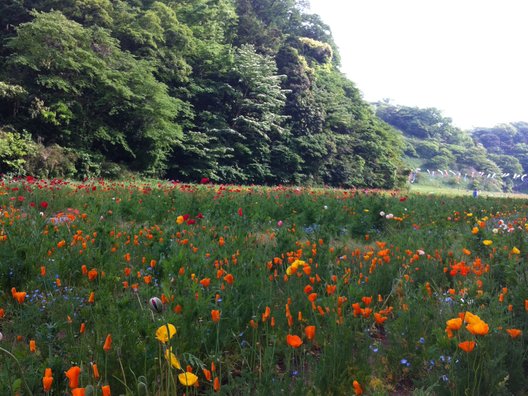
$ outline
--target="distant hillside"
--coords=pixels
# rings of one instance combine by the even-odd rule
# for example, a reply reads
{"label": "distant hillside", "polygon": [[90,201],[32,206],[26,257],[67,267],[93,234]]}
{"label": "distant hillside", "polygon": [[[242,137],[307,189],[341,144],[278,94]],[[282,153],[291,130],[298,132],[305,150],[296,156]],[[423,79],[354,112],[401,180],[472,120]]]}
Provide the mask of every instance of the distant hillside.
{"label": "distant hillside", "polygon": [[520,123],[501,125],[487,129],[479,129],[468,132],[454,126],[451,119],[443,116],[438,109],[401,106],[381,102],[375,104],[377,116],[401,132],[405,143],[404,150],[404,161],[411,170],[418,169],[422,170],[411,176],[414,182],[435,185],[444,185],[461,188],[470,188],[477,187],[491,191],[504,190],[502,191],[525,190],[524,184],[519,178],[528,171],[528,123]]}

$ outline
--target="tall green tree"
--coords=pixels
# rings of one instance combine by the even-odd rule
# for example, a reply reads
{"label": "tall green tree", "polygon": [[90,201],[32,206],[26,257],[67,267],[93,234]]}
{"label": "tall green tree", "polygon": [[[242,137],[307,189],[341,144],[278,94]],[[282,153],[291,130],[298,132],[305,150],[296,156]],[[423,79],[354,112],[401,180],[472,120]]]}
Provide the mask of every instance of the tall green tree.
{"label": "tall green tree", "polygon": [[86,28],[68,19],[58,11],[47,13],[34,13],[35,20],[18,26],[16,36],[9,41],[8,46],[12,53],[7,63],[9,81],[17,82],[27,91],[35,94],[25,103],[26,115],[12,120],[14,125],[28,127],[46,143],[53,143],[101,153],[107,158],[153,174],[163,170],[172,145],[182,134],[181,129],[171,121],[182,111],[179,102],[167,95],[167,87],[154,79],[152,66],[146,62],[138,60],[120,49],[117,41],[111,37],[107,30],[98,27]]}

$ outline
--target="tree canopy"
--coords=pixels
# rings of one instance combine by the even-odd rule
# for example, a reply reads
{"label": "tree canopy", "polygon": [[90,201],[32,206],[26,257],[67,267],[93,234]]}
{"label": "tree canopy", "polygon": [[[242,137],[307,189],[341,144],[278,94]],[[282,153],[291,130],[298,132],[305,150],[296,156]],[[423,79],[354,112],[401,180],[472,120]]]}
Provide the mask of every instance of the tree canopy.
{"label": "tree canopy", "polygon": [[394,187],[404,180],[400,159],[404,140],[386,123],[376,116],[371,106],[363,100],[359,89],[339,71],[339,53],[328,27],[319,16],[307,13],[305,2],[292,0],[5,0],[0,6],[0,147],[10,147],[9,154],[0,158],[0,171],[48,176],[123,176],[132,171],[147,175],[193,181],[206,177],[214,181],[237,183],[323,183],[338,186]]}

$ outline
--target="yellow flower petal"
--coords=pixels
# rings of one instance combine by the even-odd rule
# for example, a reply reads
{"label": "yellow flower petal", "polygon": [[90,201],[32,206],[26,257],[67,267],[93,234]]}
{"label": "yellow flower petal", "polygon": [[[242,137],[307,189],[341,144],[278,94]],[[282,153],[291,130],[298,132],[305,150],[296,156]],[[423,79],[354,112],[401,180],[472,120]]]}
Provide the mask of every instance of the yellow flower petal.
{"label": "yellow flower petal", "polygon": [[165,324],[167,325],[163,325],[156,330],[156,337],[160,342],[165,343],[170,339],[176,334],[176,329],[174,325],[170,324]]}
{"label": "yellow flower petal", "polygon": [[483,243],[485,246],[488,246],[492,244],[494,242],[491,240],[484,240]]}
{"label": "yellow flower petal", "polygon": [[191,386],[195,384],[197,382],[198,378],[196,375],[190,372],[186,372],[178,375],[179,382],[183,385],[186,386]]}
{"label": "yellow flower petal", "polygon": [[181,369],[181,365],[175,354],[169,349],[168,348],[165,352],[165,358],[170,362],[171,366],[177,369]]}

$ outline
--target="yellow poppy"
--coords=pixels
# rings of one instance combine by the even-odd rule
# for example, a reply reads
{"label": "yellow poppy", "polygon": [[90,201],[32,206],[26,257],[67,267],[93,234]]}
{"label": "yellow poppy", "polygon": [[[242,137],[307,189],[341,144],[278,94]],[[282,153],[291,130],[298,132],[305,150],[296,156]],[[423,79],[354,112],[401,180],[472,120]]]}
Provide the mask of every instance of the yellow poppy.
{"label": "yellow poppy", "polygon": [[159,327],[156,331],[156,339],[163,343],[166,343],[170,339],[176,334],[176,329],[174,325],[170,324],[166,324]]}
{"label": "yellow poppy", "polygon": [[183,385],[186,386],[191,386],[195,384],[197,382],[198,378],[196,375],[190,372],[186,372],[178,375],[179,382]]}
{"label": "yellow poppy", "polygon": [[165,358],[170,362],[171,366],[177,369],[181,369],[181,365],[175,354],[170,350],[172,349],[167,349],[165,352]]}

